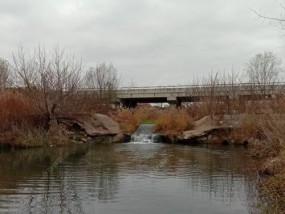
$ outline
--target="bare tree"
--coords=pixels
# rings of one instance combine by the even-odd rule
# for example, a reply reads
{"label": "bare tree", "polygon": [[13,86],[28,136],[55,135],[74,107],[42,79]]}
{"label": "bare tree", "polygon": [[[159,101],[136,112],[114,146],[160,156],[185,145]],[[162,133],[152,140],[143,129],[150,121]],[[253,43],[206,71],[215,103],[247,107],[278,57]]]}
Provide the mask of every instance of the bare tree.
{"label": "bare tree", "polygon": [[246,72],[249,82],[253,85],[257,87],[260,91],[262,95],[266,95],[268,91],[269,90],[273,90],[275,82],[277,82],[280,74],[282,72],[281,61],[278,57],[271,52],[265,52],[261,54],[257,54],[256,56],[251,59],[247,65]]}
{"label": "bare tree", "polygon": [[7,60],[0,58],[0,90],[2,91],[11,84],[10,80],[9,76],[10,78],[10,66]]}
{"label": "bare tree", "polygon": [[227,112],[228,114],[239,109],[237,91],[238,91],[243,79],[243,75],[237,68],[233,67],[232,67],[230,71],[226,72],[225,71],[221,77],[221,87],[223,84],[223,96],[225,97],[225,101],[227,106]]}
{"label": "bare tree", "polygon": [[99,102],[99,103],[104,104],[109,104],[114,101],[115,101],[116,97],[116,93],[118,88],[119,83],[119,79],[117,74],[117,70],[112,64],[108,65],[104,63],[103,63],[95,67],[92,67],[88,70],[85,78],[87,87],[93,90],[96,95]]}
{"label": "bare tree", "polygon": [[61,107],[69,96],[76,92],[81,85],[81,79],[82,65],[81,60],[76,60],[74,56],[57,47],[47,51],[44,47],[39,46],[29,53],[21,47],[18,48],[17,52],[13,54],[14,68],[15,70],[17,85],[24,88],[34,99],[40,108],[46,112],[49,120],[56,119],[55,110]]}

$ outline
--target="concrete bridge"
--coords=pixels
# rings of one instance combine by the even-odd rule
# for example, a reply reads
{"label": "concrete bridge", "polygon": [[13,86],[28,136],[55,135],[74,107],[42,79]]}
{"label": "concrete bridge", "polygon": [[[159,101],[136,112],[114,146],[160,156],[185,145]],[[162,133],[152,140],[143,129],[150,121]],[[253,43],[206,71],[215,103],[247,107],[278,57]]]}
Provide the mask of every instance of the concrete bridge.
{"label": "concrete bridge", "polygon": [[166,102],[172,105],[180,106],[182,102],[195,102],[202,101],[207,99],[216,100],[220,100],[222,101],[232,99],[244,99],[248,100],[259,99],[266,99],[278,97],[285,95],[285,83],[279,83],[263,84],[252,84],[248,83],[234,84],[226,84],[204,85],[189,85],[167,86],[145,87],[123,87],[118,90],[118,98],[121,104],[127,107],[135,107],[139,103],[162,103]]}

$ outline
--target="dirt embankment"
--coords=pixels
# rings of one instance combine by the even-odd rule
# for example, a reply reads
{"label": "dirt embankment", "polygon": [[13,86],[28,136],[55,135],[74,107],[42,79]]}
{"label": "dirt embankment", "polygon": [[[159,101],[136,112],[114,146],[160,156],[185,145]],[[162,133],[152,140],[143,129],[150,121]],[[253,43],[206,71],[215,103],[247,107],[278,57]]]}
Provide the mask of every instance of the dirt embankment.
{"label": "dirt embankment", "polygon": [[123,133],[120,128],[118,123],[108,116],[103,114],[81,113],[74,114],[62,114],[57,116],[56,120],[50,121],[48,129],[40,128],[16,129],[6,132],[0,133],[0,147],[7,148],[11,147],[16,148],[40,147],[43,146],[56,146],[67,145],[73,143],[102,142],[107,142],[120,143],[129,141],[129,135]]}
{"label": "dirt embankment", "polygon": [[81,142],[95,141],[99,139],[103,139],[115,143],[125,142],[129,140],[129,136],[123,133],[120,128],[118,123],[111,118],[106,115],[102,114],[80,113],[70,115],[62,115],[57,118],[63,133],[68,136],[70,140]]}
{"label": "dirt embankment", "polygon": [[223,143],[246,144],[248,140],[243,139],[237,136],[236,132],[241,122],[245,116],[243,115],[223,115],[223,117],[213,116],[215,117],[206,116],[194,122],[194,126],[191,130],[187,130],[178,135],[174,138],[174,142],[181,143]]}

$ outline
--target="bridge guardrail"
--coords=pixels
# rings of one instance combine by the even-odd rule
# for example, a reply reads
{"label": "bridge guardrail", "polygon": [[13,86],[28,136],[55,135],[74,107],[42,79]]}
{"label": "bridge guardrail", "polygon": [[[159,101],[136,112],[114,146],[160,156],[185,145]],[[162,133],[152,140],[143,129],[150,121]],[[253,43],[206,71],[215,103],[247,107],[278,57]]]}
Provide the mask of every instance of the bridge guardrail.
{"label": "bridge guardrail", "polygon": [[218,87],[237,87],[241,86],[243,87],[250,86],[248,87],[256,86],[254,87],[261,86],[284,86],[285,88],[285,82],[272,82],[274,83],[264,84],[245,83],[229,84],[216,84],[210,85],[212,84],[192,85],[179,85],[161,86],[152,86],[134,87],[121,87],[117,89],[120,90],[136,90],[153,89],[164,89],[183,88],[199,88]]}

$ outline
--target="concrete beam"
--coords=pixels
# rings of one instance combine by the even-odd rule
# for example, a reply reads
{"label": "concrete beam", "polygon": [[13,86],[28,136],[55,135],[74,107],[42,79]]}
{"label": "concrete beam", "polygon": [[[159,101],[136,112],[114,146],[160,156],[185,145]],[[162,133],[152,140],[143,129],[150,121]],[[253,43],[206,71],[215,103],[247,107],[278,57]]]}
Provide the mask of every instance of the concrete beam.
{"label": "concrete beam", "polygon": [[[172,87],[164,87],[142,88],[130,88],[122,89],[118,90],[118,97],[121,103],[127,103],[127,105],[133,106],[139,103],[158,103],[167,102],[171,104],[175,103],[178,106],[180,106],[182,102],[197,102],[202,101],[206,99],[223,100],[243,98],[252,99],[262,99],[265,97],[271,97],[278,96],[281,94],[285,94],[285,83],[275,83],[272,85],[261,86],[249,84],[245,83],[246,84],[230,85],[232,84],[226,85],[225,84],[212,86],[213,85],[195,86],[188,86],[180,87],[182,86]],[[264,96],[265,93],[268,96]]]}

